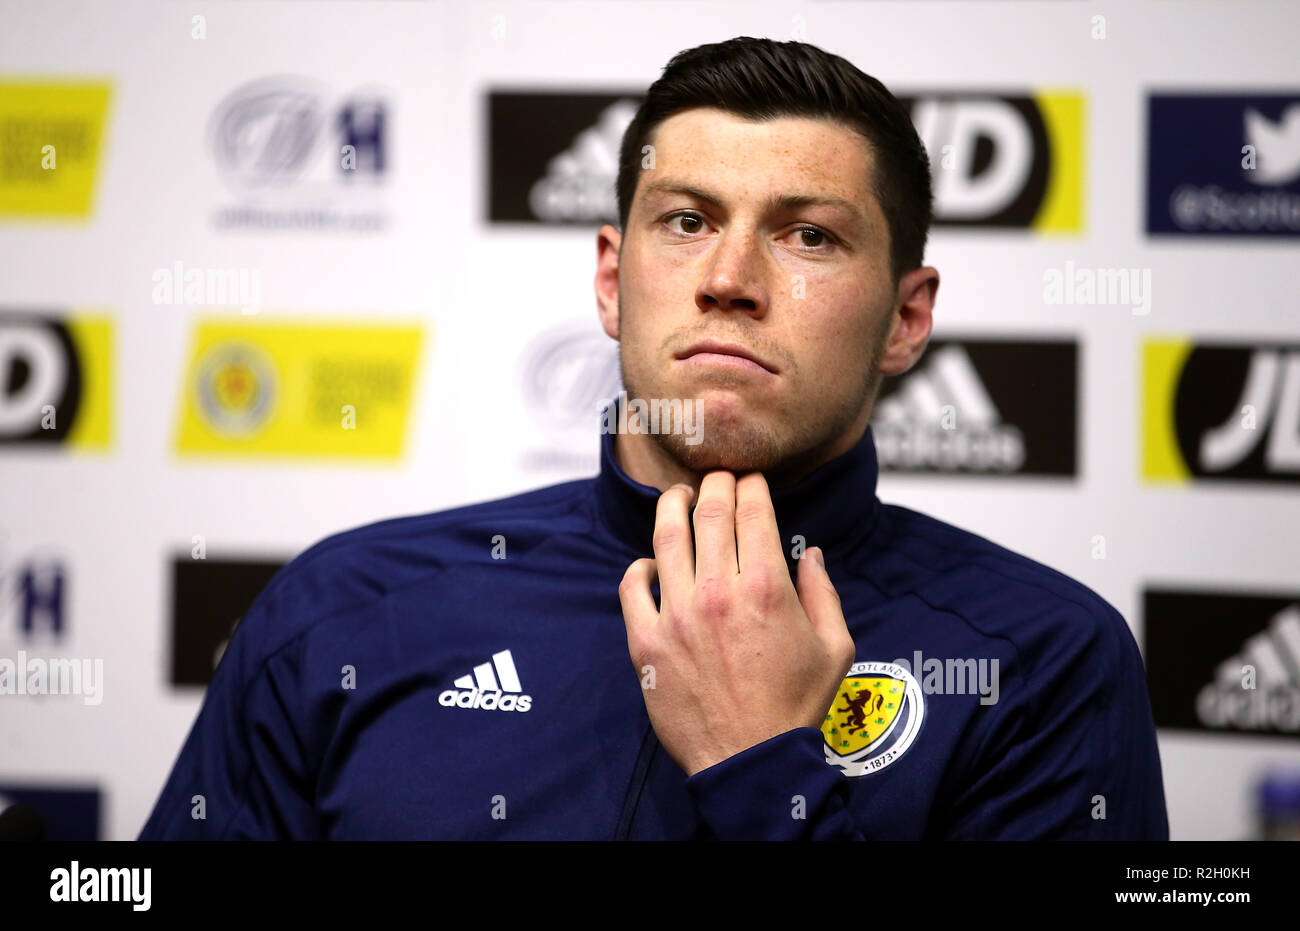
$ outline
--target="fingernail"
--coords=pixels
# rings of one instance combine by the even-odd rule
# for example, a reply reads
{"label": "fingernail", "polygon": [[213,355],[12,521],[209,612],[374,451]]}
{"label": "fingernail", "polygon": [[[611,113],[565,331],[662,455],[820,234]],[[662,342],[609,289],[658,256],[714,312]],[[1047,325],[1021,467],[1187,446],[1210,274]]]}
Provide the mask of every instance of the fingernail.
{"label": "fingernail", "polygon": [[812,552],[818,565],[825,571],[826,568],[822,551],[819,547],[815,547]]}

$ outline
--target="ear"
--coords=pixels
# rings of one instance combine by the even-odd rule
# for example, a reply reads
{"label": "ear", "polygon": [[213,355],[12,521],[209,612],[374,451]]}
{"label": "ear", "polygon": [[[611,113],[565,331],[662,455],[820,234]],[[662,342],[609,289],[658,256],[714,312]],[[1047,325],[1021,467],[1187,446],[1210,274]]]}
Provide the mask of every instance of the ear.
{"label": "ear", "polygon": [[597,242],[597,267],[594,281],[600,321],[603,329],[613,339],[618,340],[620,332],[619,323],[618,267],[622,233],[612,225],[606,224],[599,228]]}
{"label": "ear", "polygon": [[915,269],[903,276],[900,280],[889,333],[879,362],[879,373],[889,376],[902,374],[912,367],[922,354],[927,344],[932,328],[932,315],[939,283],[938,270],[929,266]]}

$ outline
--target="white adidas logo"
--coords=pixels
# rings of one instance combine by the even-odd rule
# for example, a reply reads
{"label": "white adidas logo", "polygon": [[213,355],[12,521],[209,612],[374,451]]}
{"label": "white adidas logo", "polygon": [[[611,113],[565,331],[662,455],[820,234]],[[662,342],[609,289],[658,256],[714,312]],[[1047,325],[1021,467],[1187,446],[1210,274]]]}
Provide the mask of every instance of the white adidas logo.
{"label": "white adidas logo", "polygon": [[615,186],[622,135],[635,115],[638,104],[630,100],[620,100],[606,108],[599,116],[596,125],[580,132],[567,149],[550,160],[545,175],[535,182],[529,193],[529,206],[540,219],[549,222],[591,222],[618,216]]}
{"label": "white adidas logo", "polygon": [[1024,437],[1019,428],[1003,422],[965,348],[954,344],[933,351],[923,369],[907,376],[895,393],[878,403],[871,421],[880,465],[884,468],[972,469],[1011,473],[1022,466],[1026,455]]}
{"label": "white adidas logo", "polygon": [[444,690],[439,696],[439,704],[448,707],[471,708],[490,710],[527,712],[531,707],[531,696],[522,693],[522,687],[510,651],[506,650],[493,654],[491,662],[486,662],[474,667],[472,676],[467,674],[453,680],[456,688]]}
{"label": "white adidas logo", "polygon": [[[1216,671],[1215,681],[1204,686],[1197,697],[1197,716],[1208,727],[1231,727],[1253,730],[1275,730],[1287,733],[1300,733],[1300,602],[1287,607],[1273,617],[1267,629],[1248,638],[1239,653],[1222,662]],[[1252,688],[1243,688],[1244,671],[1247,666],[1254,668],[1257,679]]]}

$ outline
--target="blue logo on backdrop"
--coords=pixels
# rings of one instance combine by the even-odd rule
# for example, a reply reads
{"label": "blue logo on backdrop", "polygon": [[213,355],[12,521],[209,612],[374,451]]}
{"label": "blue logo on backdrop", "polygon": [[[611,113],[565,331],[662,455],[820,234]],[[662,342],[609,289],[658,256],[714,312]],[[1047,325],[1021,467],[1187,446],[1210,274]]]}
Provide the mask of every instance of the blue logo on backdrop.
{"label": "blue logo on backdrop", "polygon": [[1147,232],[1158,234],[1237,236],[1300,236],[1300,95],[1295,94],[1209,95],[1151,94],[1148,111]]}
{"label": "blue logo on backdrop", "polygon": [[229,181],[241,188],[288,185],[308,173],[315,162],[324,162],[327,174],[346,180],[360,174],[382,175],[385,170],[386,105],[381,98],[362,96],[333,101],[325,88],[302,78],[259,81],[241,88],[226,99],[213,119],[211,130],[215,159]]}
{"label": "blue logo on backdrop", "polygon": [[388,228],[390,218],[381,192],[392,169],[389,144],[389,93],[381,88],[359,89],[345,95],[337,93],[319,81],[303,77],[281,76],[243,84],[224,100],[210,119],[209,130],[215,166],[239,199],[219,206],[213,219],[217,227],[226,230],[280,230],[355,233],[376,232]]}
{"label": "blue logo on backdrop", "polygon": [[11,633],[21,640],[50,636],[59,640],[66,632],[66,610],[67,566],[62,560],[50,557],[29,557],[20,563],[6,565],[0,561],[0,643],[10,639]]}

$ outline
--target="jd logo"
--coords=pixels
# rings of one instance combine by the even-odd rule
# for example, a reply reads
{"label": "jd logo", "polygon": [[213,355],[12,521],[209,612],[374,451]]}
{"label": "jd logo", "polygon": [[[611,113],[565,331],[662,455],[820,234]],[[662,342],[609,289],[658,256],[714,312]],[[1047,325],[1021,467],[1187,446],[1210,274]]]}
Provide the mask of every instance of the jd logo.
{"label": "jd logo", "polygon": [[104,449],[109,445],[111,430],[110,396],[113,330],[111,320],[104,316],[75,314],[63,315],[0,311],[0,445],[12,443],[62,444],[75,447]]}
{"label": "jd logo", "polygon": [[[1243,464],[1257,448],[1262,454],[1262,466],[1267,472],[1296,474],[1300,469],[1300,351],[1259,350],[1250,354],[1239,398],[1227,420],[1201,434],[1193,453],[1200,468],[1208,473],[1226,472]],[[1189,429],[1180,432],[1180,439],[1200,428],[1198,413],[1190,403],[1179,403],[1175,412],[1176,423],[1186,424]],[[1234,361],[1230,358],[1224,361],[1230,366]]]}
{"label": "jd logo", "polygon": [[972,225],[996,227],[1030,227],[1042,230],[1077,231],[1082,228],[1082,200],[1083,96],[1077,93],[1012,96],[982,93],[941,93],[899,98],[907,106],[933,166],[935,225]]}
{"label": "jd logo", "polygon": [[1146,419],[1144,434],[1144,474],[1151,479],[1197,478],[1295,482],[1300,479],[1300,346],[1193,346],[1180,342],[1151,342],[1145,347]]}

